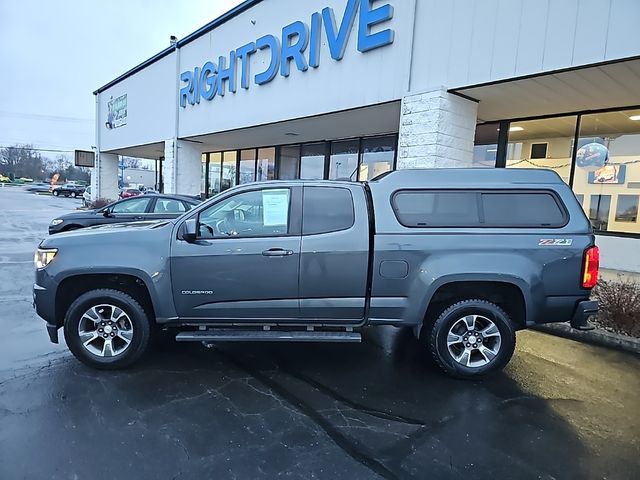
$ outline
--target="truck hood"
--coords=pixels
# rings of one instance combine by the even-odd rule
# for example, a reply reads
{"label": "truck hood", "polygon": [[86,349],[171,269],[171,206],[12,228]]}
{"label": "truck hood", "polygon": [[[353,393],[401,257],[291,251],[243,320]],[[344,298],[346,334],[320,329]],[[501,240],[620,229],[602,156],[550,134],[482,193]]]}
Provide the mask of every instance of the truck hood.
{"label": "truck hood", "polygon": [[174,220],[163,219],[165,220],[151,220],[127,223],[108,224],[89,227],[60,233],[46,238],[41,242],[40,246],[44,248],[51,247],[55,247],[66,244],[73,245],[77,245],[89,243],[95,243],[104,244],[105,242],[118,241],[129,243],[144,241],[139,237],[144,237],[156,232],[161,235],[166,235],[165,231],[171,231],[175,222]]}

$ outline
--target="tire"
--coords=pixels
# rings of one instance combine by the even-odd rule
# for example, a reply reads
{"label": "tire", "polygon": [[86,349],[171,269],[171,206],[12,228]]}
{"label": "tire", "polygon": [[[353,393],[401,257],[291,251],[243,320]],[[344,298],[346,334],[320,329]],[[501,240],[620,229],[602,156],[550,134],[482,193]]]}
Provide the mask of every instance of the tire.
{"label": "tire", "polygon": [[73,198],[76,198],[76,194],[77,193],[73,192],[69,195]]}
{"label": "tire", "polygon": [[53,196],[57,196],[55,197],[59,196],[59,192],[55,190],[52,192]]}
{"label": "tire", "polygon": [[512,357],[516,342],[514,325],[507,313],[496,304],[484,300],[468,299],[454,304],[444,310],[435,321],[425,336],[432,356],[439,367],[448,374],[456,378],[473,379],[503,368]]}
{"label": "tire", "polygon": [[[73,355],[84,364],[97,369],[122,369],[130,366],[140,359],[148,349],[151,330],[150,322],[142,306],[131,296],[121,291],[108,289],[96,289],[83,294],[73,302],[67,311],[64,321],[64,334],[66,342]],[[106,347],[103,337],[108,331],[110,347]],[[114,322],[114,318],[121,318],[120,322]],[[81,340],[81,330],[84,336]],[[128,337],[129,343],[125,342]]]}

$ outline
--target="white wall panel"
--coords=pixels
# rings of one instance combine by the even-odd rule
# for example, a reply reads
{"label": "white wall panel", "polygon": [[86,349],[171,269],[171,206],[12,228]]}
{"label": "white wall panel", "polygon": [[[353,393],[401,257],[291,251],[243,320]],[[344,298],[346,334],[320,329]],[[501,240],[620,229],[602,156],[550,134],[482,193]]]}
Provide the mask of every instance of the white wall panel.
{"label": "white wall panel", "polygon": [[640,35],[638,35],[638,30],[640,22],[640,1],[636,0],[611,0],[609,20],[610,24],[607,34],[605,57],[609,59],[640,55]]}
{"label": "white wall panel", "polygon": [[495,35],[493,41],[493,50],[491,66],[491,78],[503,78],[515,75],[516,65],[516,60],[518,55],[519,43],[518,41],[519,37],[520,24],[522,20],[522,0],[500,0],[498,3],[498,17],[500,20],[497,24],[495,30]]}
{"label": "white wall panel", "polygon": [[545,48],[544,52],[542,70],[552,70],[566,67],[571,65],[573,54],[573,41],[575,33],[576,23],[578,8],[578,0],[550,0],[549,7],[549,13],[546,28],[546,33],[543,40]]}
{"label": "white wall panel", "polygon": [[[480,2],[474,1],[474,12],[471,57],[466,59],[460,59],[456,60],[469,62],[469,71],[467,79],[463,79],[451,78],[445,85],[449,84],[468,83],[478,83],[491,80],[491,73],[494,43],[493,40],[497,26],[498,4],[498,0],[489,0]],[[450,31],[450,35],[454,35],[457,30],[457,24]],[[430,68],[438,68],[436,65]]]}
{"label": "white wall panel", "polygon": [[549,2],[552,0],[540,0],[536,2],[524,1],[522,5],[522,12],[519,32],[518,37],[518,50],[515,75],[520,76],[537,72],[542,69],[545,44],[545,34],[547,26],[547,20],[549,13]]}
{"label": "white wall panel", "polygon": [[609,29],[609,9],[611,0],[580,0],[574,41],[574,50],[571,64],[576,65],[599,62],[604,60],[606,43]]}

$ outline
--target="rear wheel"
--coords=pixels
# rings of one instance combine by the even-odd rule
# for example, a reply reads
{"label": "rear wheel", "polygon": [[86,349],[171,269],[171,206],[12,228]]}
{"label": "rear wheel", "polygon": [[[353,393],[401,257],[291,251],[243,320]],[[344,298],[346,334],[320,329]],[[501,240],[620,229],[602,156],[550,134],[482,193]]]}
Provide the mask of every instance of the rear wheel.
{"label": "rear wheel", "polygon": [[150,322],[142,306],[133,298],[127,294],[116,290],[100,289],[90,291],[77,298],[68,309],[64,323],[64,333],[66,342],[75,357],[89,366],[100,369],[115,369],[128,367],[138,360],[148,348],[150,335]]}
{"label": "rear wheel", "polygon": [[484,300],[470,299],[455,303],[441,313],[434,323],[426,339],[432,355],[437,364],[447,373],[458,378],[474,378],[502,368],[508,363],[515,349],[515,330],[512,322],[507,313],[495,304]]}
{"label": "rear wheel", "polygon": [[76,196],[76,193],[75,192],[71,192],[70,196],[73,198],[77,197]]}
{"label": "rear wheel", "polygon": [[57,197],[59,194],[59,192],[55,190],[53,191],[53,195]]}

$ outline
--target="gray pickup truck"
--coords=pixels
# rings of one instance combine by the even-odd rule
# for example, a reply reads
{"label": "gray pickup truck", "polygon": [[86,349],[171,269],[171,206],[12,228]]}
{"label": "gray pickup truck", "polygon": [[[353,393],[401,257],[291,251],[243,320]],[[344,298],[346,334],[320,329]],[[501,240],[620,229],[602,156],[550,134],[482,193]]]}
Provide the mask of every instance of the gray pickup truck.
{"label": "gray pickup truck", "polygon": [[35,255],[36,279],[33,292],[36,311],[46,321],[50,340],[58,342],[58,329],[63,326],[67,345],[78,359],[96,368],[121,368],[132,364],[146,352],[151,337],[159,330],[174,332],[178,341],[218,342],[239,341],[360,342],[362,328],[386,325],[411,328],[444,371],[458,377],[474,377],[503,367],[514,353],[516,330],[551,322],[570,322],[574,328],[589,329],[587,320],[599,307],[588,296],[597,279],[599,256],[590,225],[573,193],[553,171],[512,169],[441,169],[394,171],[367,183],[320,181],[279,181],[238,186],[213,198],[174,220],[99,227],[59,234],[42,241]]}

